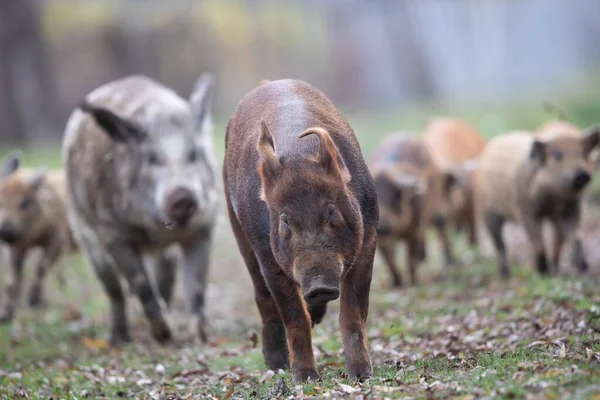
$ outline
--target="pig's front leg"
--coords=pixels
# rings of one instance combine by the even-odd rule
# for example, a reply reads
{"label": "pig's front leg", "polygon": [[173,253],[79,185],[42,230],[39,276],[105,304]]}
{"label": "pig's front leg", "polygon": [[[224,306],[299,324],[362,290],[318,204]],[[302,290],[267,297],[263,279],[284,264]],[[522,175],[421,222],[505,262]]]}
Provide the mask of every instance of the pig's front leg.
{"label": "pig's front leg", "polygon": [[206,323],[206,319],[204,313],[205,298],[207,274],[209,267],[212,243],[213,226],[211,225],[206,227],[194,237],[182,243],[185,258],[184,265],[184,287],[189,307],[190,313],[194,316],[193,329],[198,339],[202,342],[207,342]]}
{"label": "pig's front leg", "polygon": [[150,322],[152,333],[155,339],[162,343],[171,340],[171,331],[165,319],[157,296],[152,286],[147,272],[144,265],[140,252],[133,245],[118,243],[120,244],[113,244],[107,248],[109,255],[114,261],[118,269],[120,269],[128,282],[130,288],[138,297],[141,303],[146,317]]}
{"label": "pig's front leg", "polygon": [[0,323],[7,323],[11,321],[13,317],[15,309],[21,294],[23,275],[23,268],[26,251],[11,248],[9,253],[11,272],[10,276],[11,280],[7,286],[7,303],[4,310],[0,316]]}
{"label": "pig's front leg", "polygon": [[371,284],[375,247],[373,239],[363,247],[363,252],[351,270],[342,277],[341,298],[341,304],[339,320],[345,354],[346,372],[351,379],[361,379],[370,377],[372,373],[372,367],[368,349],[368,343],[366,326],[369,303],[369,293]]}
{"label": "pig's front leg", "polygon": [[311,328],[311,319],[298,285],[284,273],[269,251],[256,252],[266,284],[274,299],[284,324],[289,353],[290,362],[293,381],[297,383],[309,380],[318,380],[320,376],[317,371],[312,347]]}
{"label": "pig's front leg", "polygon": [[36,270],[36,274],[34,282],[30,290],[29,303],[34,308],[40,305],[43,297],[44,285],[44,280],[48,271],[57,261],[61,253],[62,240],[53,241],[47,248],[45,248],[41,258],[38,263]]}

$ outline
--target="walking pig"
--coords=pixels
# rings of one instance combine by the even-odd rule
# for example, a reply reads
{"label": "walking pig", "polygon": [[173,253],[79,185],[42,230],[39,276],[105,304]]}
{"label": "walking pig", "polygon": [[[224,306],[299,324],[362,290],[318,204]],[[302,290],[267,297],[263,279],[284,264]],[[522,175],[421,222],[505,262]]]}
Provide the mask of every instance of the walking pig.
{"label": "walking pig", "polygon": [[[140,300],[154,336],[160,343],[171,339],[171,331],[165,319],[164,303],[170,301],[177,268],[166,249],[173,244],[180,244],[184,254],[184,285],[191,313],[195,316],[193,326],[198,338],[206,341],[204,309],[206,276],[209,263],[212,235],[218,208],[218,189],[216,184],[212,137],[211,106],[212,77],[204,74],[198,81],[188,102],[166,87],[144,76],[130,76],[106,84],[89,93],[81,106],[72,113],[67,124],[63,141],[63,156],[66,169],[70,207],[69,219],[77,239],[95,270],[110,300],[112,316],[111,344],[117,345],[130,340],[125,311],[125,299],[118,275],[123,276]],[[150,280],[143,259],[154,260],[156,283]]]}
{"label": "walking pig", "polygon": [[[446,117],[440,117],[430,120],[424,131],[423,139],[434,161],[444,176],[443,195],[437,215],[433,222],[437,225],[451,223],[459,230],[466,229],[471,246],[477,245],[477,226],[474,202],[474,173],[478,165],[477,158],[485,147],[485,141],[478,131],[468,123],[458,118]],[[444,252],[450,254],[449,246]],[[451,262],[452,255],[447,256]]]}
{"label": "walking pig", "polygon": [[237,243],[253,281],[256,299],[263,323],[263,352],[267,366],[273,370],[291,365],[292,379],[296,382],[319,378],[311,344],[311,325],[319,323],[325,314],[327,303],[340,297],[341,309],[339,320],[344,349],[347,375],[353,379],[371,376],[372,370],[368,349],[366,326],[378,219],[377,199],[373,183],[353,131],[341,114],[322,92],[304,82],[290,79],[266,82],[248,93],[238,106],[228,124],[226,134],[226,150],[223,173],[228,212]]}
{"label": "walking pig", "polygon": [[549,263],[544,251],[541,229],[542,221],[546,219],[552,223],[556,232],[552,256],[553,265],[557,268],[561,252],[565,239],[574,238],[573,262],[580,271],[586,271],[588,266],[581,242],[577,235],[581,213],[581,200],[585,190],[592,178],[593,170],[590,154],[598,144],[600,136],[600,127],[590,128],[582,137],[567,135],[545,138],[536,138],[533,133],[523,131],[507,133],[496,137],[489,141],[480,158],[480,165],[476,178],[477,202],[499,257],[500,270],[502,277],[508,277],[510,273],[504,242],[502,236],[502,227],[507,220],[521,223],[524,227],[534,250],[536,268],[542,275],[550,272]]}
{"label": "walking pig", "polygon": [[[379,204],[380,215],[378,229],[378,247],[390,272],[393,286],[402,286],[403,282],[395,261],[395,248],[399,239],[407,243],[407,263],[412,285],[417,283],[417,266],[425,255],[425,235],[428,225],[437,209],[442,192],[442,177],[422,139],[408,133],[396,133],[389,135],[381,142],[371,158],[370,169],[375,183]],[[439,226],[444,241],[445,231],[443,226]]]}
{"label": "walking pig", "polygon": [[10,322],[14,315],[15,309],[20,298],[22,289],[24,262],[33,249],[42,248],[41,257],[38,261],[33,285],[30,290],[29,304],[34,307],[39,306],[43,297],[45,276],[50,268],[64,255],[75,250],[75,245],[68,227],[66,203],[65,173],[61,170],[53,170],[49,171],[44,168],[34,169],[21,167],[22,156],[20,151],[14,150],[3,160],[0,176],[0,240],[7,246],[10,263],[10,281],[7,286],[7,303],[0,317],[0,323]]}

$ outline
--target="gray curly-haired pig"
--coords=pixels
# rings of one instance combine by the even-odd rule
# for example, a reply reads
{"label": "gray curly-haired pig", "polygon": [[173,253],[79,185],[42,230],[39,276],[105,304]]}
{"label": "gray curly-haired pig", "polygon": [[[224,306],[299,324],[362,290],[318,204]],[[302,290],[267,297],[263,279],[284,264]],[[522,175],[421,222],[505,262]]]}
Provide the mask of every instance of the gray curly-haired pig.
{"label": "gray curly-haired pig", "polygon": [[[131,289],[139,298],[155,339],[162,343],[171,339],[171,330],[166,320],[165,306],[169,303],[175,279],[176,261],[166,249],[180,243],[184,256],[184,286],[197,337],[206,342],[204,309],[206,276],[209,263],[212,237],[218,210],[218,195],[212,134],[211,108],[212,76],[205,73],[196,83],[188,102],[170,89],[145,76],[130,76],[106,84],[92,91],[69,118],[63,140],[63,155],[67,176],[69,206],[69,220],[76,238],[100,279],[109,297],[112,315],[111,344],[117,345],[130,340],[125,311],[125,298],[119,277],[123,276]],[[144,260],[155,266],[154,281],[150,279]]]}

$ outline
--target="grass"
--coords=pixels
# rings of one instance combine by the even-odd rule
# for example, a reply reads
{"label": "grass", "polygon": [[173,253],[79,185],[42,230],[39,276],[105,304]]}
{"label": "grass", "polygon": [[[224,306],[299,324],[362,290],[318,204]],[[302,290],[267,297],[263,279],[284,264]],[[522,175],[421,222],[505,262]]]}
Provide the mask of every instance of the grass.
{"label": "grass", "polygon": [[[21,306],[12,326],[0,326],[0,399],[150,398],[154,399],[331,397],[398,398],[521,398],[530,397],[559,398],[596,398],[600,397],[600,295],[597,289],[600,259],[591,260],[593,269],[587,278],[568,273],[549,278],[537,276],[529,265],[514,265],[514,278],[505,282],[498,280],[495,260],[469,261],[473,255],[462,237],[452,237],[458,260],[465,261],[451,271],[443,271],[437,251],[421,269],[422,284],[401,291],[389,289],[387,270],[377,256],[372,287],[368,332],[374,372],[373,378],[360,384],[345,378],[343,352],[337,320],[340,304],[333,302],[324,321],[313,330],[313,344],[322,381],[294,386],[287,370],[267,374],[259,344],[254,341],[261,328],[252,293],[252,287],[232,237],[227,219],[221,216],[211,268],[207,312],[211,321],[209,345],[197,346],[177,329],[175,343],[160,347],[151,338],[136,301],[131,301],[129,317],[135,341],[119,350],[107,348],[108,304],[96,278],[80,255],[64,262],[69,274],[67,288],[60,288],[52,272],[47,281],[47,306],[38,311]],[[349,118],[367,156],[385,132],[404,127],[418,130],[424,113],[412,112],[397,114],[392,112],[375,115],[353,115]],[[493,117],[473,112],[463,113],[489,136],[513,127],[533,128],[544,120],[543,112],[532,107]],[[57,145],[25,150],[25,164],[61,166]],[[223,155],[224,123],[216,126],[215,142],[220,160]],[[582,116],[580,125],[587,126],[590,113],[573,106],[568,113]],[[180,296],[172,310],[176,318],[182,309]],[[429,245],[437,250],[437,240],[433,237]]]}

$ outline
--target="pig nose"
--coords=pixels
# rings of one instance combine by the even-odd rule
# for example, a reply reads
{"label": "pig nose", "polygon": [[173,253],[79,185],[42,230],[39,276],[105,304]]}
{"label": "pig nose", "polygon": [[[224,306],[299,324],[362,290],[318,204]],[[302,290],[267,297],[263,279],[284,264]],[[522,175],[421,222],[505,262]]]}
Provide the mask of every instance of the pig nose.
{"label": "pig nose", "polygon": [[591,179],[590,175],[587,171],[580,169],[576,172],[572,185],[573,189],[577,191],[582,189],[583,188],[588,184]]}
{"label": "pig nose", "polygon": [[340,293],[339,287],[325,282],[321,279],[317,278],[318,279],[314,279],[308,290],[304,295],[304,298],[307,303],[312,306],[319,305],[329,302],[338,298]]}
{"label": "pig nose", "polygon": [[196,211],[198,204],[192,192],[184,188],[177,188],[169,197],[167,214],[170,219],[176,222],[182,223],[188,220]]}
{"label": "pig nose", "polygon": [[4,223],[0,225],[0,240],[3,241],[8,244],[12,244],[16,243],[19,239],[19,236],[12,226],[6,223]]}

